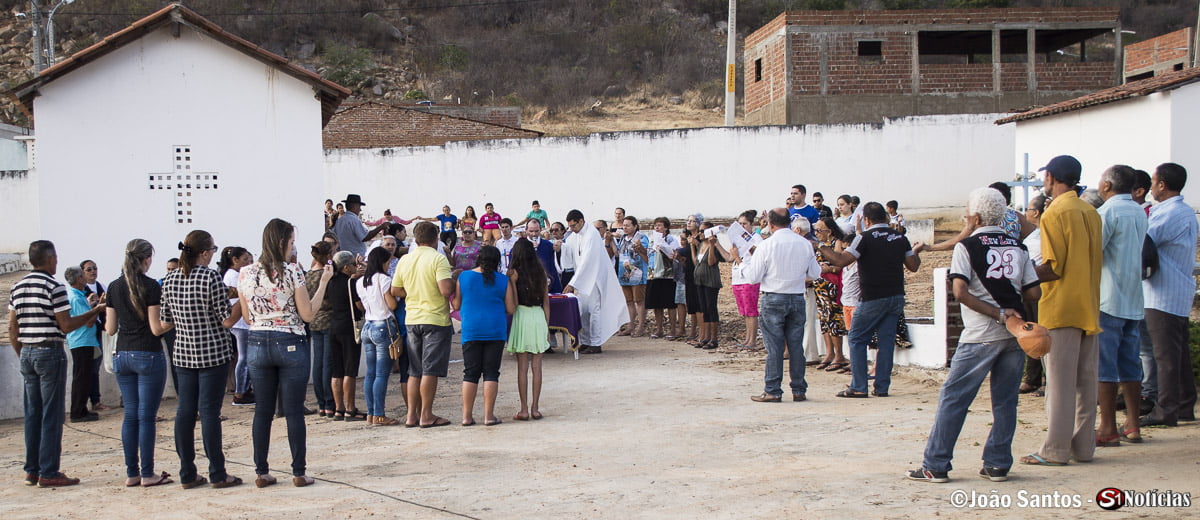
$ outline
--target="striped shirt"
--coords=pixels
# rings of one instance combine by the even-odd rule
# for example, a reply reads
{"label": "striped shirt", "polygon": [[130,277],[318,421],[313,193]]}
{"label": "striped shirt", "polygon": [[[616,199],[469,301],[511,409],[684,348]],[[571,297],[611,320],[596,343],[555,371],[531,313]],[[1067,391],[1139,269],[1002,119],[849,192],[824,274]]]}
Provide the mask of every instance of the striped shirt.
{"label": "striped shirt", "polygon": [[24,345],[35,345],[48,342],[65,342],[65,334],[59,327],[54,314],[70,311],[70,305],[65,285],[61,284],[45,271],[35,270],[12,286],[10,294],[9,311],[15,311],[18,329],[18,341]]}
{"label": "striped shirt", "polygon": [[227,288],[219,274],[206,266],[196,266],[186,278],[181,269],[172,271],[164,278],[160,314],[163,321],[173,322],[177,331],[173,360],[176,367],[195,369],[210,368],[230,361],[233,356],[232,336],[221,323],[229,317],[231,309],[228,298]]}
{"label": "striped shirt", "polygon": [[1196,283],[1192,274],[1195,264],[1198,225],[1194,210],[1186,204],[1181,196],[1174,196],[1152,207],[1149,220],[1149,235],[1156,245],[1159,258],[1159,269],[1150,279],[1142,281],[1146,307],[1174,315],[1188,317],[1195,293]]}

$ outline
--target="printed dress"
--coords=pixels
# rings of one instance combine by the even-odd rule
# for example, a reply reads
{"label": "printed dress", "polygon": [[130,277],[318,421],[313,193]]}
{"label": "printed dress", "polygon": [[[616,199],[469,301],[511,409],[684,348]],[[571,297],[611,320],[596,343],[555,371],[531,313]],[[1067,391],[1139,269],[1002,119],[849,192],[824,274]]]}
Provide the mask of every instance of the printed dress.
{"label": "printed dress", "polygon": [[[816,295],[818,319],[822,333],[840,337],[847,336],[843,313],[843,307],[840,302],[841,284],[841,273],[822,273],[821,277],[814,281],[814,290]],[[829,265],[818,249],[816,255],[818,262],[823,265]],[[822,245],[832,247],[834,243],[830,242]]]}

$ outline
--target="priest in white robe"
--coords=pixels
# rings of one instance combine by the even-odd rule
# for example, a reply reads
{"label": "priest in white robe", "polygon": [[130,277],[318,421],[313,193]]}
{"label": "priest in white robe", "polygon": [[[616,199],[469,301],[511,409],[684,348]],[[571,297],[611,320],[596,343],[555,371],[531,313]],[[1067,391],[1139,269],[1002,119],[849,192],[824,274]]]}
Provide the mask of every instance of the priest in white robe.
{"label": "priest in white robe", "polygon": [[605,246],[604,241],[594,227],[588,225],[580,210],[571,210],[567,216],[567,225],[573,233],[565,240],[573,242],[563,250],[575,252],[575,274],[562,292],[575,294],[580,308],[582,328],[580,332],[581,352],[588,354],[600,354],[602,345],[624,325],[630,321],[620,285]]}

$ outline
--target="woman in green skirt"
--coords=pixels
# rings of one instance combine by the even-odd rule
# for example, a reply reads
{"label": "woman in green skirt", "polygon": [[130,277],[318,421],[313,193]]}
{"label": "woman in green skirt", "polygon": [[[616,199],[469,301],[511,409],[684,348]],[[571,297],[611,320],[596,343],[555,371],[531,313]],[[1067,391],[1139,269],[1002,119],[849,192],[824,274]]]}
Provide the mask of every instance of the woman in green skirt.
{"label": "woman in green skirt", "polygon": [[[521,405],[520,411],[512,418],[522,421],[530,419],[538,420],[543,417],[538,408],[542,382],[542,355],[549,347],[548,321],[549,317],[548,278],[531,242],[523,238],[514,245],[507,274],[517,296],[517,307],[513,317],[507,348],[508,352],[516,354],[518,363],[518,388]],[[532,367],[532,400],[528,394],[528,373]]]}

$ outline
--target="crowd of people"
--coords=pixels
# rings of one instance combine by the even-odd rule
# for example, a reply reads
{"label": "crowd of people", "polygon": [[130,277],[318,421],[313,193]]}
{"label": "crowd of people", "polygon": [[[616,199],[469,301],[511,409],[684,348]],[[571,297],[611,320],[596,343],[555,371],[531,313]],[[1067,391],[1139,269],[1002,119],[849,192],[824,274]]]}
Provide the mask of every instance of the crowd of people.
{"label": "crowd of people", "polygon": [[[158,409],[168,374],[179,397],[174,433],[183,488],[237,486],[242,480],[225,472],[220,409],[228,392],[235,406],[255,406],[252,433],[256,487],[276,484],[267,460],[273,419],[285,419],[295,487],[314,483],[306,473],[306,415],[379,426],[442,427],[453,422],[433,413],[438,383],[449,375],[454,319],[460,322],[463,355],[461,426],[473,426],[475,402],[482,385],[484,426],[503,424],[496,408],[503,355],[516,357],[519,406],[512,420],[541,420],[542,356],[556,346],[596,355],[613,335],[686,342],[703,350],[720,348],[718,297],[727,280],[746,329],[734,349],[766,351],[763,389],[752,402],[781,402],[785,360],[793,402],[807,400],[806,367],[850,376],[839,398],[888,397],[895,348],[909,344],[904,327],[904,270],[918,271],[923,250],[952,250],[953,293],[963,307],[964,330],[943,389],[922,467],[905,474],[912,479],[944,483],[965,414],[985,376],[991,375],[994,421],[979,475],[997,482],[1008,478],[1018,393],[1044,390],[1049,424],[1045,445],[1021,463],[1050,466],[1092,461],[1095,447],[1141,442],[1139,427],[1194,419],[1195,392],[1187,349],[1187,318],[1194,289],[1196,219],[1180,195],[1187,172],[1176,164],[1161,164],[1152,176],[1121,165],[1103,171],[1098,211],[1077,195],[1082,166],[1066,155],[1045,166],[1044,194],[1021,213],[1011,209],[1007,184],[997,183],[970,193],[960,236],[937,244],[911,243],[897,201],[861,203],[857,196],[841,195],[830,208],[822,194],[795,184],[781,208],[745,211],[726,227],[690,214],[677,234],[667,216],[646,223],[616,207],[612,221],[587,219],[578,209],[567,212],[563,222],[551,220],[538,201],[515,223],[487,203],[479,217],[469,205],[460,217],[445,205],[437,217],[400,219],[388,209],[380,219],[364,221],[361,195],[325,201],[325,235],[310,247],[312,265],[298,265],[294,226],[277,218],[266,224],[257,258],[244,246],[217,247],[211,234],[197,229],[183,238],[163,280],[149,278],[155,248],[143,239],[128,242],[120,277],[104,288],[91,261],[65,269],[66,287],[54,279],[59,261],[50,241],[31,243],[28,257],[36,270],[12,287],[9,334],[20,357],[26,395],[26,484],[49,487],[77,484],[60,470],[66,362],[62,347],[69,347],[74,368],[70,421],[96,421],[96,368],[104,333],[116,337],[112,361],[125,411],[122,433],[128,486],[157,486],[174,481],[153,464]],[[1042,360],[1026,356],[1005,323],[1011,316],[1046,326],[1054,346]],[[579,335],[560,339],[550,321],[554,298],[574,298],[579,308]],[[399,373],[405,417],[388,416],[388,384]],[[209,465],[206,477],[195,466],[194,437],[198,420]],[[366,366],[361,389],[365,411],[357,405],[359,366]],[[305,408],[310,377],[316,409]],[[1126,411],[1124,423],[1114,421],[1118,407]],[[1158,204],[1143,203],[1148,192]]]}

